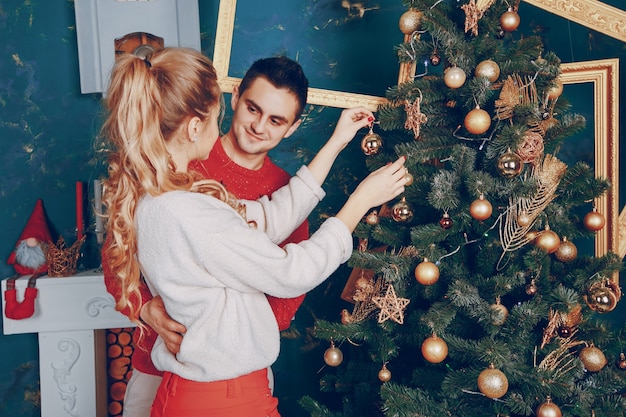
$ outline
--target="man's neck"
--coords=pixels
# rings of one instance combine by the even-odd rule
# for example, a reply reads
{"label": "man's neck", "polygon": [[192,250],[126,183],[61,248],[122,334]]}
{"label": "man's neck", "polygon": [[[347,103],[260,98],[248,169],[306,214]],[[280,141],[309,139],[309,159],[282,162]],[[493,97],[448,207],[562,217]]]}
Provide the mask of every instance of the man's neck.
{"label": "man's neck", "polygon": [[266,154],[249,154],[241,150],[238,146],[236,140],[232,137],[231,132],[229,132],[222,136],[221,139],[222,146],[227,156],[238,165],[249,170],[259,170],[263,166]]}

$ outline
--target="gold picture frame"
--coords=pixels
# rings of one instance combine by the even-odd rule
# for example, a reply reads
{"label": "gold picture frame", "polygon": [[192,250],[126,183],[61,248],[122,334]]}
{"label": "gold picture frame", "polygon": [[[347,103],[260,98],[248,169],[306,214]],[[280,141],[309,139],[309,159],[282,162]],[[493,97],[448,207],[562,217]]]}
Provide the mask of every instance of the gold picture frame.
{"label": "gold picture frame", "polygon": [[[613,187],[609,192],[593,203],[606,219],[606,226],[597,233],[595,241],[595,254],[600,256],[612,251],[623,256],[626,252],[626,237],[619,240],[619,236],[626,235],[626,224],[621,225],[618,221],[618,153],[619,135],[618,122],[619,106],[618,59],[602,60],[562,64],[562,73],[561,78],[564,84],[592,83],[594,89],[593,100],[594,106],[595,170],[596,176],[608,179]],[[219,5],[213,61],[217,71],[219,83],[223,91],[230,94],[242,79],[229,76],[229,70],[237,1],[233,0],[221,0]],[[379,105],[386,102],[386,98],[374,96],[314,88],[309,88],[308,104],[342,108],[362,106],[375,111]],[[551,11],[568,18],[572,11],[560,13],[556,10],[551,10],[546,1],[534,0],[524,0],[531,4],[537,5],[541,3]],[[611,25],[610,32],[622,33],[621,25]],[[410,68],[401,66],[400,71],[399,82]],[[599,2],[593,2],[594,7],[604,6]],[[626,213],[622,222],[626,223]]]}
{"label": "gold picture frame", "polygon": [[606,224],[604,228],[597,232],[595,243],[595,256],[601,256],[611,251],[623,256],[618,233],[619,225],[618,221],[619,213],[618,205],[619,189],[619,123],[618,119],[619,111],[619,58],[603,60],[587,61],[561,64],[562,73],[560,78],[564,85],[584,83],[592,83],[594,93],[591,99],[594,105],[595,173],[596,177],[605,178],[611,183],[611,187],[607,193],[594,201],[595,206],[599,212],[603,214],[606,220]]}

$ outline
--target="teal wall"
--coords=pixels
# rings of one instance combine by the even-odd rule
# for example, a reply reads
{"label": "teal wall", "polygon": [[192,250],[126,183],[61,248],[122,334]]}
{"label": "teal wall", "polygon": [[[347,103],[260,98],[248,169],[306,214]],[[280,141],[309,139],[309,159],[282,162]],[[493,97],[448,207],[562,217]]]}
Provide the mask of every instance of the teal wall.
{"label": "teal wall", "polygon": [[[94,140],[99,128],[100,94],[80,94],[73,0],[0,0],[0,165],[3,170],[0,181],[0,260],[6,259],[19,237],[37,199],[43,199],[53,237],[61,235],[70,243],[74,238],[74,183],[80,181],[89,184],[104,173],[104,165],[94,148]],[[258,58],[280,53],[296,58],[302,63],[313,87],[370,94],[382,96],[386,88],[396,82],[398,67],[392,46],[403,39],[396,23],[404,9],[400,1],[362,1],[364,17],[355,8],[348,13],[339,0],[270,0],[260,3],[255,0],[239,0],[230,75],[240,77],[248,66]],[[282,413],[291,417],[303,415],[296,402],[304,393],[318,395],[318,371],[323,364],[322,355],[327,346],[318,344],[309,334],[314,318],[338,319],[338,312],[345,307],[339,298],[350,269],[344,266],[328,281],[308,295],[291,330],[284,334],[281,355],[274,367],[277,394],[280,398]],[[38,417],[38,356],[36,335],[0,336],[0,415]],[[522,3],[520,14],[524,23],[532,24],[546,36],[546,44],[566,62],[626,56],[624,44],[561,19]],[[338,109],[309,106],[305,122],[295,135],[282,143],[272,154],[277,163],[292,172],[318,149],[329,135],[339,114]],[[342,154],[328,181],[328,197],[310,219],[314,229],[326,215],[336,212],[345,196],[365,171],[362,153],[356,140]],[[212,57],[218,1],[200,0],[202,51]],[[2,260],[0,264],[0,278],[10,277],[14,270]],[[624,310],[621,302],[620,310],[612,313],[611,319],[621,320]],[[86,257],[84,264],[97,263],[97,259]],[[622,169],[620,181],[626,190],[626,180]]]}

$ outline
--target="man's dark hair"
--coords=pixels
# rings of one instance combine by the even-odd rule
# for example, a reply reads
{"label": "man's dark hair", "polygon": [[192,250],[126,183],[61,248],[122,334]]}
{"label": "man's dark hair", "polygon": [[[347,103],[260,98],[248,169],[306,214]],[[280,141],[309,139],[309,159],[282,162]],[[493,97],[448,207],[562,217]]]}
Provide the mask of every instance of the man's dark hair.
{"label": "man's dark hair", "polygon": [[304,74],[303,70],[299,63],[291,59],[284,56],[266,58],[255,61],[243,77],[239,87],[239,95],[241,96],[254,80],[260,77],[264,78],[277,88],[282,89],[286,89],[296,95],[298,104],[295,121],[299,119],[303,111],[307,101],[308,85],[308,80]]}

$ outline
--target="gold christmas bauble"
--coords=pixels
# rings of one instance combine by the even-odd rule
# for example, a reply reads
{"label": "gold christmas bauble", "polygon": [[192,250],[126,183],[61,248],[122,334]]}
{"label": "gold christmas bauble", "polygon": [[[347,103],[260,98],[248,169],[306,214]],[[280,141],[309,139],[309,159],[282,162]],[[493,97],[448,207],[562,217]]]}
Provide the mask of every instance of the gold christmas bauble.
{"label": "gold christmas bauble", "polygon": [[398,202],[392,206],[392,210],[391,214],[394,221],[399,222],[408,222],[412,220],[413,216],[413,212],[410,206],[406,201],[405,197],[401,197],[403,198]]}
{"label": "gold christmas bauble", "polygon": [[562,262],[570,262],[577,258],[577,248],[572,242],[568,241],[566,237],[563,237],[561,242],[558,248],[554,253],[555,257]]}
{"label": "gold christmas bauble", "polygon": [[509,314],[509,312],[507,308],[498,301],[494,304],[491,305],[491,309],[495,312],[494,316],[492,319],[492,323],[495,325],[499,326],[503,324],[506,320]]}
{"label": "gold christmas bauble", "polygon": [[336,348],[332,343],[331,347],[326,350],[324,354],[324,360],[327,365],[335,367],[340,365],[343,360],[343,354],[340,349]]}
{"label": "gold christmas bauble", "polygon": [[502,29],[507,32],[512,32],[517,29],[519,25],[521,20],[519,15],[510,7],[500,18],[500,25]]}
{"label": "gold christmas bauble", "polygon": [[483,370],[478,377],[478,387],[481,393],[482,393],[487,397],[493,399],[500,398],[505,395],[508,390],[508,380],[505,374],[501,371],[495,368],[493,364],[491,364],[488,369]]}
{"label": "gold christmas bauble", "polygon": [[458,67],[454,66],[453,67],[447,68],[444,72],[444,82],[448,87],[452,89],[456,89],[460,87],[465,83],[466,79],[466,74],[463,69]]}
{"label": "gold christmas bauble", "polygon": [[492,212],[492,204],[488,201],[481,195],[480,197],[472,202],[469,209],[471,217],[477,220],[482,221],[487,219],[491,216]]}
{"label": "gold christmas bauble", "polygon": [[416,31],[420,29],[423,13],[413,9],[409,9],[409,10],[402,14],[399,20],[399,27],[402,33],[409,35]]}
{"label": "gold christmas bauble", "polygon": [[525,288],[525,290],[526,294],[531,295],[535,295],[538,291],[538,287],[535,280],[533,279],[532,278],[530,282]]}
{"label": "gold christmas bauble", "polygon": [[447,357],[448,353],[448,347],[445,341],[434,334],[432,336],[424,340],[421,347],[421,351],[423,356],[428,362],[433,363],[440,363]]}
{"label": "gold christmas bauble", "polygon": [[613,289],[603,284],[594,284],[587,290],[587,294],[583,295],[588,306],[594,311],[601,313],[611,312],[616,306],[619,300],[619,296],[615,293]]}
{"label": "gold christmas bauble", "polygon": [[415,277],[418,282],[423,285],[432,285],[438,281],[440,274],[439,267],[438,269],[437,265],[431,262],[426,258],[423,259],[425,260],[416,266],[414,273]]}
{"label": "gold christmas bauble", "polygon": [[607,360],[603,352],[598,348],[590,344],[591,345],[580,350],[579,357],[583,364],[586,370],[590,372],[597,372],[601,370],[607,364]]}
{"label": "gold christmas bauble", "polygon": [[515,153],[509,150],[499,157],[497,164],[497,169],[500,175],[505,178],[510,179],[516,177],[521,173],[523,168],[523,164],[521,158]]}
{"label": "gold christmas bauble", "polygon": [[595,209],[584,216],[583,223],[585,228],[590,231],[596,232],[600,230],[604,227],[605,223],[605,217]]}
{"label": "gold christmas bauble", "polygon": [[391,373],[387,368],[384,364],[378,374],[378,376],[379,380],[383,382],[387,382],[391,380]]}
{"label": "gold christmas bauble", "polygon": [[480,62],[475,69],[474,73],[475,77],[483,77],[488,79],[492,84],[499,78],[500,74],[500,69],[498,65],[495,61],[491,60],[485,60]]}
{"label": "gold christmas bauble", "polygon": [[532,230],[528,232],[525,237],[528,239],[529,243],[534,243],[539,234],[539,232],[534,230]]}
{"label": "gold christmas bauble", "polygon": [[516,222],[517,221],[518,226],[525,227],[531,224],[531,218],[529,214],[527,212],[523,211],[517,216]]}
{"label": "gold christmas bauble", "polygon": [[476,134],[476,135],[485,133],[489,129],[491,125],[491,118],[488,112],[477,107],[467,114],[464,120],[464,126],[467,131],[472,134]]}
{"label": "gold christmas bauble", "polygon": [[407,171],[405,175],[406,181],[405,186],[410,186],[414,181],[414,177]]}
{"label": "gold christmas bauble", "polygon": [[375,133],[371,132],[364,136],[361,142],[361,148],[365,155],[369,156],[378,153],[383,146],[383,142],[381,136]]}
{"label": "gold christmas bauble", "polygon": [[548,253],[553,253],[557,251],[560,245],[560,240],[558,234],[547,228],[539,234],[535,240],[535,245],[543,250]]}
{"label": "gold christmas bauble", "polygon": [[557,99],[562,93],[563,91],[563,85],[561,81],[560,80],[556,80],[554,85],[547,88],[546,93],[547,98],[553,100]]}
{"label": "gold christmas bauble", "polygon": [[378,213],[376,210],[372,210],[366,217],[365,220],[367,224],[372,225],[377,225],[379,222],[379,218]]}
{"label": "gold christmas bauble", "polygon": [[622,354],[621,352],[618,361],[617,359],[616,366],[621,370],[626,370],[626,356],[622,351]]}
{"label": "gold christmas bauble", "polygon": [[548,397],[545,402],[538,407],[536,411],[536,417],[563,417],[560,409],[556,404],[552,403],[550,398]]}

